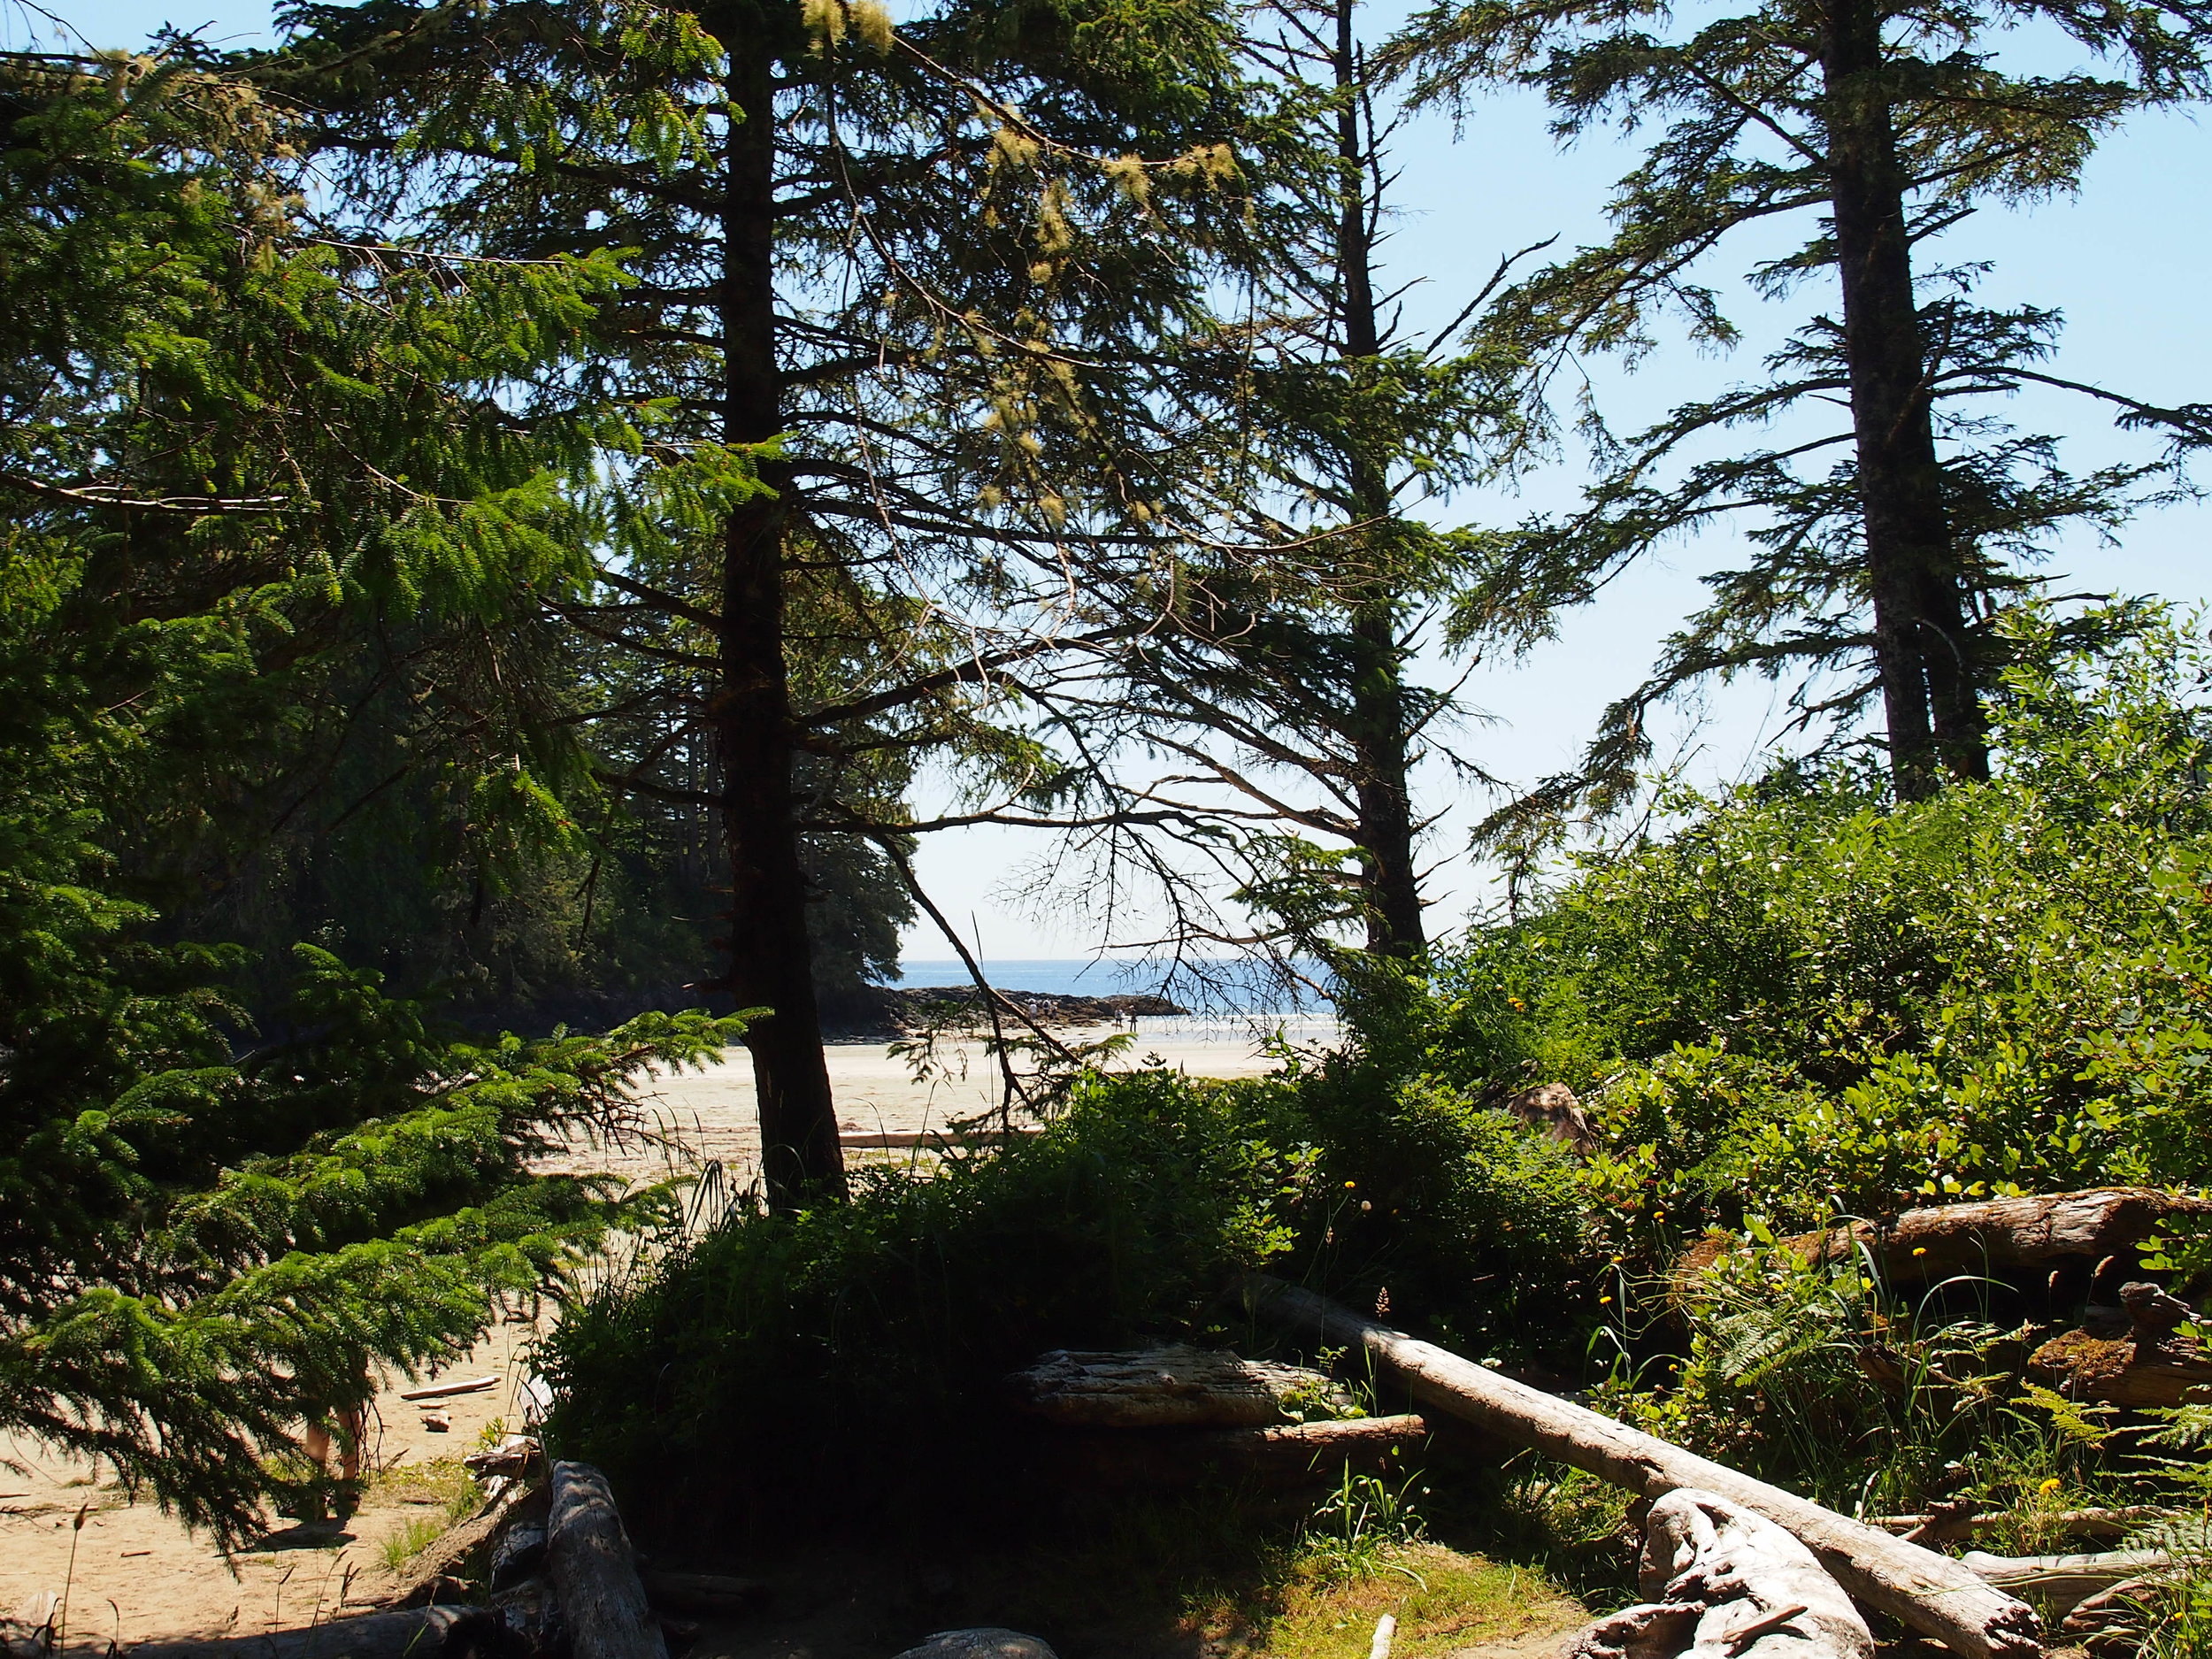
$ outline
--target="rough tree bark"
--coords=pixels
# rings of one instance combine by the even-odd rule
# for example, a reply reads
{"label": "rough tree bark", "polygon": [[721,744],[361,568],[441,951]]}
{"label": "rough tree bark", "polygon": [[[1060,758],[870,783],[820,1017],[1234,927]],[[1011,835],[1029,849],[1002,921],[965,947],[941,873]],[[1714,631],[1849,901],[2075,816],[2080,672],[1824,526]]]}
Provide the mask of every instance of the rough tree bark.
{"label": "rough tree bark", "polygon": [[[793,780],[795,729],[786,664],[785,589],[790,474],[772,461],[759,469],[770,490],[735,506],[723,528],[718,687],[711,711],[732,885],[727,985],[739,1007],[767,1010],[747,1031],[762,1133],[764,1179],[771,1205],[789,1210],[810,1198],[841,1195],[845,1183],[814,987]],[[765,443],[785,431],[783,388],[777,349],[773,256],[776,127],[772,72],[774,30],[793,24],[765,16],[767,6],[730,6],[716,13],[715,30],[729,51],[730,100],[742,117],[730,121],[723,218],[724,265],[720,303],[725,439],[734,447]]]}
{"label": "rough tree bark", "polygon": [[[2076,1259],[2093,1263],[2118,1255],[2132,1264],[2131,1247],[2152,1235],[2163,1218],[2172,1215],[2212,1213],[2212,1202],[2147,1188],[2109,1188],[2015,1197],[1908,1210],[1882,1225],[1863,1221],[1785,1240],[1783,1247],[1812,1262],[1837,1261],[1867,1248],[1892,1280],[1912,1282]],[[1711,1240],[1694,1246],[1679,1259],[1673,1272],[1678,1292],[1688,1292],[1718,1258],[1735,1247],[1731,1240]]]}
{"label": "rough tree bark", "polygon": [[[1355,668],[1350,736],[1359,772],[1355,781],[1367,911],[1367,946],[1378,955],[1416,956],[1426,947],[1415,856],[1403,665],[1398,607],[1379,567],[1353,608],[1351,625]],[[1337,255],[1342,296],[1343,358],[1353,364],[1380,355],[1380,332],[1374,291],[1367,178],[1374,158],[1363,127],[1363,66],[1354,27],[1355,0],[1336,0],[1333,70],[1340,101],[1336,118],[1340,199]],[[1355,512],[1369,527],[1356,541],[1373,568],[1388,564],[1372,549],[1373,537],[1387,534],[1392,497],[1386,477],[1371,461],[1354,454],[1348,480]]]}
{"label": "rough tree bark", "polygon": [[1877,663],[1883,689],[1893,786],[1901,799],[1922,799],[1938,788],[1944,770],[1962,778],[1986,778],[1988,762],[1962,590],[1960,564],[1934,439],[1927,347],[1916,307],[1905,189],[1882,35],[1885,14],[1874,0],[1828,0],[1823,20],[1822,59],[1828,141],[1827,161]]}
{"label": "rough tree bark", "polygon": [[1327,1375],[1302,1367],[1242,1358],[1233,1353],[1179,1345],[1131,1352],[1053,1351],[1009,1379],[1009,1386],[1023,1410],[1070,1427],[1137,1428],[1265,1426],[1287,1421],[1281,1402],[1292,1394],[1327,1396],[1339,1392]]}
{"label": "rough tree bark", "polygon": [[547,1526],[545,1575],[555,1591],[575,1659],[669,1659],[665,1642],[639,1578],[634,1551],[603,1473],[589,1464],[564,1461],[553,1463],[549,1473],[550,1505]]}
{"label": "rough tree bark", "polygon": [[1248,1299],[1255,1312],[1321,1343],[1357,1347],[1399,1374],[1417,1400],[1652,1499],[1686,1486],[1714,1493],[1779,1525],[1804,1543],[1850,1596],[1975,1659],[2033,1659],[2043,1653],[2039,1620],[2032,1608],[1989,1586],[1959,1563],[1557,1397],[1515,1382],[1460,1356],[1369,1320],[1308,1291],[1257,1275],[1248,1281]]}

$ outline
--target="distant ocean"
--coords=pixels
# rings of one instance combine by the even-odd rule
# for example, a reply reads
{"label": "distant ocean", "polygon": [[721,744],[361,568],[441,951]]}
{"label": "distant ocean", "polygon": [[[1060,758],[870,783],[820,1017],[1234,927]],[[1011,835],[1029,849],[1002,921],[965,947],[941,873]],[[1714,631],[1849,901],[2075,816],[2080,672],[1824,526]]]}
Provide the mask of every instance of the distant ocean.
{"label": "distant ocean", "polygon": [[[1160,994],[1170,964],[1137,959],[986,959],[980,964],[989,982],[1002,990],[1092,996]],[[1223,962],[1204,964],[1208,984],[1178,981],[1166,987],[1165,994],[1196,1012],[1246,1016],[1276,1014],[1327,1015],[1330,1010],[1307,991],[1301,1009],[1282,988],[1248,964]],[[965,966],[956,959],[910,959],[902,962],[902,987],[963,986],[970,981]],[[1314,983],[1326,985],[1327,974],[1318,963],[1300,964]]]}

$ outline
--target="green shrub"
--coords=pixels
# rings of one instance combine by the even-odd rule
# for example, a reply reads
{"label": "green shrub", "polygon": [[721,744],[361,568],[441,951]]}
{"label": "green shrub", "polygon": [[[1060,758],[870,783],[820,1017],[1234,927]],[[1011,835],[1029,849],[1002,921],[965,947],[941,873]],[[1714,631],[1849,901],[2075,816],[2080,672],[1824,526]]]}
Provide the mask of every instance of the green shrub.
{"label": "green shrub", "polygon": [[1283,1200],[1308,1178],[1310,1158],[1271,1147],[1241,1122],[1226,1095],[1160,1070],[1084,1082],[1045,1132],[990,1154],[954,1156],[935,1170],[873,1169],[857,1172],[850,1201],[783,1217],[743,1206],[595,1298],[560,1327],[544,1360],[559,1402],[549,1432],[563,1451],[597,1459],[674,1503],[722,1503],[725,1518],[743,1520],[755,1496],[785,1511],[807,1509],[806,1493],[846,1515],[926,1483],[941,1489],[1005,1473],[1001,1378],[1044,1351],[1194,1335],[1234,1278],[1288,1246]]}
{"label": "green shrub", "polygon": [[2013,673],[1997,713],[1998,777],[1916,803],[1891,803],[1878,775],[1861,768],[1786,769],[1755,787],[1670,800],[1672,832],[1621,854],[1586,857],[1535,911],[1435,962],[1429,981],[1386,997],[1385,1046],[1400,1069],[1486,1100],[1538,1079],[1567,1081],[1593,1111],[1607,1145],[1587,1177],[1600,1241],[1615,1250],[1658,1241],[1636,1230],[1650,1222],[1737,1226],[1749,1215],[1805,1226],[1835,1212],[1877,1213],[1910,1203],[2096,1183],[2212,1179],[2212,821],[2204,775],[2208,729],[2201,696],[2212,664],[2203,641],[2170,624],[2116,658],[2071,657]]}
{"label": "green shrub", "polygon": [[1003,1376],[1046,1351],[1184,1339],[1250,1346],[1228,1296],[1240,1273],[1262,1265],[1371,1299],[1381,1286],[1447,1312],[1511,1308],[1516,1263],[1555,1279],[1578,1238],[1571,1169],[1555,1149],[1509,1119],[1431,1085],[1386,1092],[1352,1064],[1231,1086],[1195,1082],[1164,1070],[1085,1078],[1044,1131],[994,1153],[955,1156],[933,1170],[872,1169],[858,1173],[850,1202],[782,1217],[742,1205],[608,1287],[562,1325],[543,1358],[558,1402],[549,1432],[564,1454],[593,1457],[677,1512],[741,1524],[809,1509],[849,1521],[926,1491],[937,1496],[1016,1478],[1022,1442],[1001,1392]]}

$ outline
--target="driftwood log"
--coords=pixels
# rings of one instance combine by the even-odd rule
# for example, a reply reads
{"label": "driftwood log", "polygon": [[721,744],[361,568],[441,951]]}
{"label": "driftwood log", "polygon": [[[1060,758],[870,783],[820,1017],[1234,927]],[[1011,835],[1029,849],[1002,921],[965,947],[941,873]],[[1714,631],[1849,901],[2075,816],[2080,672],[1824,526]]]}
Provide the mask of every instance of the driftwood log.
{"label": "driftwood log", "polygon": [[632,1547],[603,1473],[588,1463],[562,1461],[552,1465],[544,1572],[557,1596],[575,1659],[669,1659],[665,1643],[640,1579]]}
{"label": "driftwood log", "polygon": [[450,1598],[449,1592],[454,1575],[469,1558],[495,1541],[503,1528],[532,1505],[533,1493],[511,1479],[472,1517],[449,1529],[406,1562],[397,1587],[387,1600],[395,1607],[417,1608]]}
{"label": "driftwood log", "polygon": [[2028,1557],[2006,1557],[1977,1551],[1966,1553],[1962,1562],[1986,1581],[2062,1615],[2079,1603],[2120,1585],[2143,1578],[2171,1567],[2172,1558],[2161,1550],[2124,1550],[2109,1552]]}
{"label": "driftwood log", "polygon": [[1024,1410],[1064,1426],[1098,1428],[1251,1427],[1282,1424],[1289,1416],[1283,1403],[1296,1394],[1333,1402],[1345,1400],[1340,1386],[1324,1373],[1302,1367],[1242,1358],[1233,1353],[1176,1345],[1147,1350],[1111,1353],[1054,1350],[1008,1380],[1014,1397]]}
{"label": "driftwood log", "polygon": [[467,1607],[434,1606],[329,1620],[303,1628],[205,1640],[142,1643],[130,1648],[131,1659],[438,1659],[450,1633],[488,1620],[486,1609]]}
{"label": "driftwood log", "polygon": [[1430,1426],[1420,1415],[1408,1415],[1227,1429],[1081,1432],[1069,1436],[1054,1449],[1058,1460],[1079,1478],[1114,1486],[1158,1487],[1189,1485],[1213,1477],[1247,1478],[1265,1486],[1292,1486],[1317,1476],[1333,1480],[1345,1466],[1372,1472],[1387,1470],[1397,1456],[1427,1440]]}
{"label": "driftwood log", "polygon": [[[1872,1518],[1871,1525],[1924,1542],[1963,1539],[2011,1522],[2014,1517],[2005,1512],[1979,1513],[1966,1505],[1943,1507],[1923,1515],[1885,1516]],[[2147,1505],[2055,1511],[2037,1517],[2038,1526],[2056,1533],[2120,1536],[2156,1522],[2175,1518],[2176,1512]]]}
{"label": "driftwood log", "polygon": [[2202,1391],[2212,1387],[2212,1361],[2186,1336],[2177,1336],[2149,1345],[2128,1336],[2103,1337],[2087,1330],[2076,1330],[2045,1342],[2029,1357],[2029,1378],[2075,1400],[2108,1403],[2135,1409],[2170,1407],[2208,1397]]}
{"label": "driftwood log", "polygon": [[[1863,1221],[1783,1240],[1784,1247],[1813,1262],[1839,1261],[1864,1248],[1872,1251],[1886,1276],[1893,1279],[1916,1281],[2078,1258],[2099,1263],[2118,1255],[2131,1268],[2131,1249],[2170,1215],[2212,1213],[2212,1201],[2141,1188],[2108,1188],[2055,1194],[2014,1197],[1907,1210],[1884,1225]],[[1687,1293],[1719,1257],[1739,1248],[1732,1240],[1707,1240],[1691,1248],[1676,1264],[1677,1291]]]}
{"label": "driftwood log", "polygon": [[1419,1402],[1653,1499],[1686,1486],[1716,1494],[1776,1523],[1798,1538],[1852,1597],[1975,1659],[2029,1659],[2042,1653],[2039,1623],[2032,1609],[1951,1560],[1566,1401],[1512,1380],[1442,1348],[1385,1327],[1302,1288],[1255,1274],[1246,1282],[1253,1311],[1321,1343],[1359,1347],[1373,1360],[1396,1372]]}
{"label": "driftwood log", "polygon": [[1562,1659],[1675,1659],[1675,1655],[1732,1655],[1733,1659],[1870,1659],[1875,1648],[1870,1631],[1847,1594],[1801,1542],[1785,1529],[1717,1494],[1684,1487],[1663,1495],[1651,1508],[1640,1567],[1640,1604],[1593,1623],[1565,1647]]}

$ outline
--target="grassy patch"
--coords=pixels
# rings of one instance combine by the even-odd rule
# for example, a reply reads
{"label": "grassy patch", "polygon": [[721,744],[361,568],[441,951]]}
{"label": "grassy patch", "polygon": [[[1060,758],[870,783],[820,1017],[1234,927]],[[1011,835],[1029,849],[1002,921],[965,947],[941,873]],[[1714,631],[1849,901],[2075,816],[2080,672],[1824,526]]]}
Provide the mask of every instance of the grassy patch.
{"label": "grassy patch", "polygon": [[1215,1647],[1273,1659],[1356,1659],[1366,1653],[1379,1619],[1387,1613],[1399,1620],[1394,1653],[1406,1659],[1448,1654],[1474,1643],[1568,1628],[1579,1621],[1582,1610],[1544,1576],[1528,1568],[1502,1565],[1429,1541],[1390,1547],[1375,1556],[1371,1570],[1341,1577],[1325,1555],[1298,1561],[1273,1597],[1269,1615],[1253,1623],[1250,1603],[1204,1609],[1198,1622]]}
{"label": "grassy patch", "polygon": [[382,1553],[386,1567],[396,1576],[413,1556],[437,1540],[448,1529],[448,1522],[442,1517],[426,1515],[409,1519],[397,1532],[383,1541]]}
{"label": "grassy patch", "polygon": [[456,1459],[441,1460],[389,1470],[376,1476],[370,1487],[370,1501],[378,1507],[411,1506],[422,1511],[408,1517],[396,1533],[385,1540],[381,1549],[386,1565],[396,1575],[409,1560],[475,1511],[481,1495],[472,1475]]}
{"label": "grassy patch", "polygon": [[473,1477],[457,1459],[442,1459],[388,1470],[375,1477],[369,1490],[372,1502],[380,1506],[405,1504],[434,1509],[442,1513],[442,1527],[459,1521],[473,1510],[481,1496]]}

